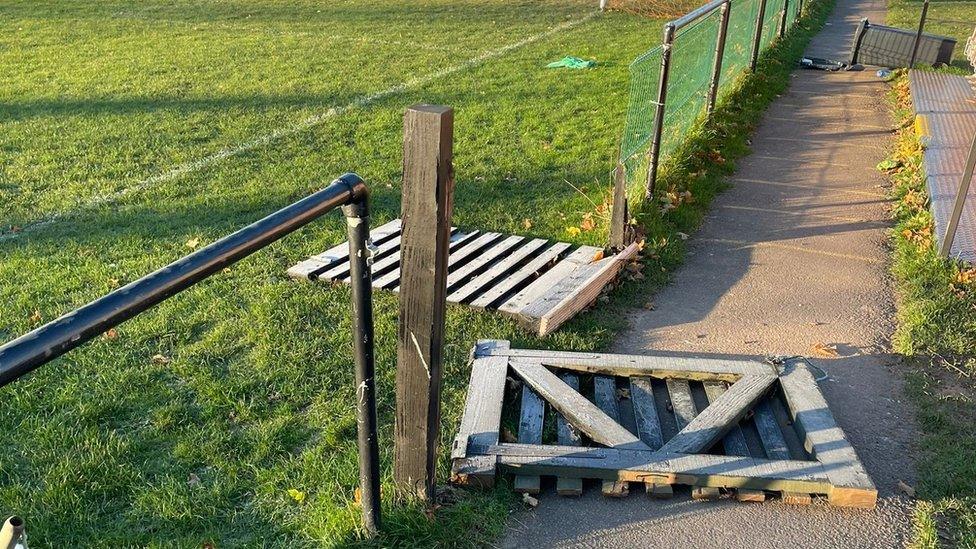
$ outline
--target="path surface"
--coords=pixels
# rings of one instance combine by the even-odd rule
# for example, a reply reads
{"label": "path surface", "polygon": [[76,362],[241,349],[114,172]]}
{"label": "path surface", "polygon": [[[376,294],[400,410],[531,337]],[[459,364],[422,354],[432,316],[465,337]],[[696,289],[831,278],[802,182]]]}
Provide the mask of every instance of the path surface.
{"label": "path surface", "polygon": [[[686,489],[664,503],[634,492],[624,500],[603,499],[598,487],[589,487],[582,500],[560,498],[549,488],[537,509],[514,516],[503,547],[903,547],[910,531],[911,503],[897,493],[897,480],[915,481],[910,454],[914,429],[910,406],[904,399],[895,358],[885,352],[895,313],[886,269],[884,181],[874,168],[891,142],[890,119],[883,95],[887,87],[870,71],[835,73],[804,71],[795,72],[790,89],[771,106],[753,139],[753,154],[741,161],[732,189],[716,199],[710,217],[693,240],[687,263],[655,300],[655,310],[634,312],[630,330],[619,336],[615,352],[638,353],[659,349],[702,355],[808,355],[815,343],[837,344],[842,358],[811,361],[831,376],[820,387],[880,491],[879,505],[875,511],[844,510],[825,506],[789,507],[776,500],[760,504],[692,501]],[[860,17],[884,21],[884,0],[840,0],[827,26],[811,43],[808,55],[845,60],[852,33]]]}

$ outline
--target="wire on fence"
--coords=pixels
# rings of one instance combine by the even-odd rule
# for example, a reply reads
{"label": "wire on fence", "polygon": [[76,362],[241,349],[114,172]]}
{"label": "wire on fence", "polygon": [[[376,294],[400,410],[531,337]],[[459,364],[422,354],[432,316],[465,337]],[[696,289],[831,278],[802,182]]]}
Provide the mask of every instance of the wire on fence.
{"label": "wire on fence", "polygon": [[[619,160],[626,170],[628,189],[634,189],[641,182],[648,193],[652,193],[658,168],[669,159],[707,112],[709,93],[716,61],[720,60],[719,81],[715,83],[720,98],[752,62],[755,36],[759,30],[758,50],[766,49],[785,28],[791,27],[798,18],[802,7],[801,0],[732,0],[729,4],[728,32],[718,58],[715,50],[721,47],[720,36],[722,1],[715,0],[665,25],[674,29],[673,35],[665,31],[665,43],[649,50],[633,61],[629,68],[629,101],[621,143]],[[629,11],[620,6],[629,2],[609,0],[608,8]],[[663,123],[658,134],[659,108]]]}

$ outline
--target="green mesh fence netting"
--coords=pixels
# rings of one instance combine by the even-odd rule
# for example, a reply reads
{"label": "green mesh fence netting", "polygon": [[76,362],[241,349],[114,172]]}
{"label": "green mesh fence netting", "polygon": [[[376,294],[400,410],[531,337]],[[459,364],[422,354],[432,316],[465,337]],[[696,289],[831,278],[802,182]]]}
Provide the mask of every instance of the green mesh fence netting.
{"label": "green mesh fence netting", "polygon": [[[708,95],[714,64],[714,56],[721,23],[721,11],[717,8],[676,31],[673,40],[659,156],[659,166],[664,165],[672,154],[685,140],[694,127],[702,120],[707,108]],[[643,189],[648,174],[662,64],[663,47],[659,46],[648,51],[633,61],[629,68],[630,77],[629,100],[624,131],[621,138],[620,161],[626,169],[628,188],[632,190]],[[762,0],[734,0],[730,6],[728,28],[719,84],[719,96],[733,86],[736,80],[749,66],[752,54],[752,43]],[[795,0],[767,0],[762,25],[760,48],[765,49],[776,39],[784,13],[789,28],[799,16],[799,3]]]}

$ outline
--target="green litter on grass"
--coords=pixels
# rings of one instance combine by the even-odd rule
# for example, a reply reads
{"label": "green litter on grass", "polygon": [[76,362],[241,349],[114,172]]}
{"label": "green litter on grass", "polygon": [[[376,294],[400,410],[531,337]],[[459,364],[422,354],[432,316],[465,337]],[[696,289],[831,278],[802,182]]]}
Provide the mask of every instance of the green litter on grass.
{"label": "green litter on grass", "polygon": [[571,56],[566,56],[560,60],[546,65],[547,68],[561,68],[582,69],[594,67],[597,62],[589,60],[584,60],[580,58]]}

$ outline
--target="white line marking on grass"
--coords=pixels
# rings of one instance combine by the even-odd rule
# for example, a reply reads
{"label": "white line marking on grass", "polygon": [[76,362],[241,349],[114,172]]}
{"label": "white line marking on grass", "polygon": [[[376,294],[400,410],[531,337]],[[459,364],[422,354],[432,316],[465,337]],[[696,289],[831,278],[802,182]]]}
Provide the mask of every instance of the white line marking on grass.
{"label": "white line marking on grass", "polygon": [[377,101],[407,90],[425,85],[450,75],[472,68],[489,60],[503,56],[512,51],[575,27],[596,17],[601,12],[595,11],[581,18],[561,23],[549,29],[518,41],[484,53],[453,66],[407,80],[401,83],[370,95],[362,96],[342,106],[334,107],[323,113],[311,116],[294,125],[278,129],[233,147],[226,148],[197,160],[180,165],[160,174],[152,176],[129,187],[110,193],[97,195],[74,210],[56,213],[23,227],[17,232],[0,235],[0,242],[12,239],[29,232],[55,223],[67,215],[85,209],[111,203],[128,195],[206,168],[221,161],[305,131],[350,110],[367,106]]}

